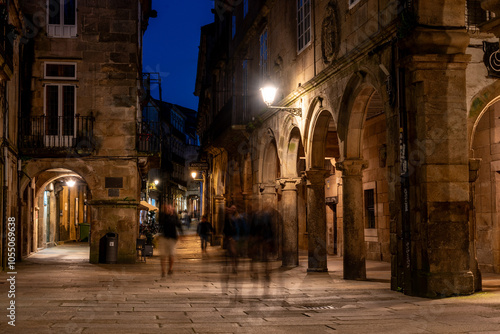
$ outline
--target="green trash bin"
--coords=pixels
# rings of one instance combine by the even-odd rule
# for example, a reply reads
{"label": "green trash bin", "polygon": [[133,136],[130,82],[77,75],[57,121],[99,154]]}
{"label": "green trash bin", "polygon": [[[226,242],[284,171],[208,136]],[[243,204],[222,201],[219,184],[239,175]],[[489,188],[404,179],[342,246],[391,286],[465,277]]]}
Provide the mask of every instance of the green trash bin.
{"label": "green trash bin", "polygon": [[80,232],[80,238],[79,240],[83,242],[87,242],[89,240],[90,224],[86,223],[81,223],[83,224],[79,224]]}

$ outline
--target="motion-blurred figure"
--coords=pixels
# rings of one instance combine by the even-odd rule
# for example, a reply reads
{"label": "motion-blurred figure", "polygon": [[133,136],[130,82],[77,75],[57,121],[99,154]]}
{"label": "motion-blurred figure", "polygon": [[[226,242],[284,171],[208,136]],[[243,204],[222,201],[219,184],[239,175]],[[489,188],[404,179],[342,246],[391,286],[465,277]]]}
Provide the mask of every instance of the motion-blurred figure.
{"label": "motion-blurred figure", "polygon": [[170,276],[173,272],[172,270],[175,257],[176,247],[178,239],[178,233],[183,234],[182,226],[176,214],[172,205],[167,205],[163,204],[159,217],[160,229],[159,249],[160,251],[161,271],[162,277],[165,277],[166,271],[166,265],[167,257],[169,262],[168,273]]}

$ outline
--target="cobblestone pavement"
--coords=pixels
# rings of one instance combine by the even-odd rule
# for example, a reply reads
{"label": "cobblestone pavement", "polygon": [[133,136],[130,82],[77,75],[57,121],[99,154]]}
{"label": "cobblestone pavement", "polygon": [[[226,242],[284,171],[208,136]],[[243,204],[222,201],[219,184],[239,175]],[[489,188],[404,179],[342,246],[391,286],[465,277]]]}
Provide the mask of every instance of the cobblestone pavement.
{"label": "cobblestone pavement", "polygon": [[200,255],[198,238],[191,234],[179,243],[178,261],[174,267],[174,275],[161,279],[159,257],[148,258],[147,262],[128,265],[88,264],[88,248],[81,244],[68,244],[44,250],[17,264],[15,287],[15,328],[9,325],[9,282],[7,273],[0,273],[0,333],[232,333],[474,333],[500,333],[500,275],[484,275],[484,291],[471,296],[432,300],[406,296],[389,289],[390,264],[368,261],[368,281],[343,281],[342,276],[342,259],[335,257],[329,258],[329,274],[306,274],[307,259],[301,256],[301,266],[290,270],[279,269],[279,262],[273,262],[271,278],[266,280],[262,267],[251,273],[258,273],[258,278],[252,278],[248,260],[241,261],[236,275],[226,268],[222,249],[210,246],[207,256]]}

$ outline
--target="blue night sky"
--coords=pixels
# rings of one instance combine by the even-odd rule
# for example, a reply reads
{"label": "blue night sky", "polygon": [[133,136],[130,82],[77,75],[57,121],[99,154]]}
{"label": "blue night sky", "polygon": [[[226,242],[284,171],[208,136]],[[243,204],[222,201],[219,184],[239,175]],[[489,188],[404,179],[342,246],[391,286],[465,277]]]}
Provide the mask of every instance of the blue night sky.
{"label": "blue night sky", "polygon": [[[196,110],[198,106],[198,98],[193,95],[195,84],[200,33],[200,27],[214,21],[214,14],[210,12],[214,5],[214,0],[193,0],[189,1],[181,0],[153,0],[153,9],[158,12],[157,18],[150,18],[148,28],[144,36],[143,59],[143,72],[159,72],[162,78],[162,100],[171,103]],[[151,87],[153,97],[158,98],[158,91],[157,87]]]}

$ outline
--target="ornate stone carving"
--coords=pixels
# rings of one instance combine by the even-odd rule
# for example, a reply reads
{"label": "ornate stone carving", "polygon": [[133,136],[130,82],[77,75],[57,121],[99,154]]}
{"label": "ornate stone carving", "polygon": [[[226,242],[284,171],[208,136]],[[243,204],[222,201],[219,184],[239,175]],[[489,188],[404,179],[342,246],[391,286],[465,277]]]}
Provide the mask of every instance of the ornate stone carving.
{"label": "ornate stone carving", "polygon": [[340,42],[341,38],[340,29],[340,25],[338,12],[338,8],[336,2],[330,1],[326,8],[326,16],[323,20],[322,24],[321,41],[321,45],[323,60],[325,63],[329,63],[334,60],[338,53],[340,49]]}
{"label": "ornate stone carving", "polygon": [[500,63],[499,42],[493,43],[483,41],[483,47],[484,53],[483,60],[488,71],[489,76],[493,77],[500,78]]}

